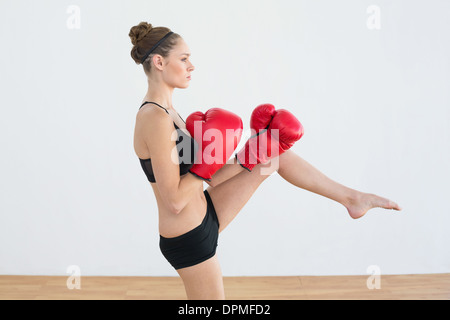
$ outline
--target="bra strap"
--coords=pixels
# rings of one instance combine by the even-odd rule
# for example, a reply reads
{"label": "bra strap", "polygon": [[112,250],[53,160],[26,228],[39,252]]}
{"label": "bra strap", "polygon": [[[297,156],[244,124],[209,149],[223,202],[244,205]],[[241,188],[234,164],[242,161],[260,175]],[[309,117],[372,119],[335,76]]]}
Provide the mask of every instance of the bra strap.
{"label": "bra strap", "polygon": [[149,103],[154,104],[166,111],[167,115],[168,114],[170,113],[166,110],[168,109],[166,109],[160,105],[154,102],[147,102],[149,101],[145,102],[141,105],[140,109],[145,105]]}

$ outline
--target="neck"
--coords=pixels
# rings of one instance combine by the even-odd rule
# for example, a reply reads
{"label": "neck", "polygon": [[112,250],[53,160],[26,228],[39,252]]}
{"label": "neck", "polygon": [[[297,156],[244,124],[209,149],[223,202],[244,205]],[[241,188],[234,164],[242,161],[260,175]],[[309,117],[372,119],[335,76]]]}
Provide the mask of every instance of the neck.
{"label": "neck", "polygon": [[165,82],[154,79],[148,78],[148,88],[147,93],[144,99],[145,101],[149,101],[154,102],[159,104],[165,108],[169,109],[173,109],[172,101],[172,97],[174,89],[173,87],[168,86]]}

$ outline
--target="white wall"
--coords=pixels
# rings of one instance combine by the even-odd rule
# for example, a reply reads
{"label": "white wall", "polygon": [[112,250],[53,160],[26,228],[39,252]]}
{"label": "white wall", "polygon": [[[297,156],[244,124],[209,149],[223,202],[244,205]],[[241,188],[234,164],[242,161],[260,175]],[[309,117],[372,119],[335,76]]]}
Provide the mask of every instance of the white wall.
{"label": "white wall", "polygon": [[[400,214],[375,208],[362,220],[352,221],[340,204],[288,184],[276,175],[267,180],[228,229],[221,234],[218,252],[224,275],[316,275],[365,274],[369,265],[378,265],[383,274],[434,273],[450,272],[449,194],[450,122],[450,34],[450,1],[428,0],[265,1],[260,0],[130,1],[63,1],[1,0],[0,5],[0,151],[0,274],[65,275],[68,265],[79,265],[82,275],[177,275],[159,252],[156,203],[132,147],[135,116],[147,88],[145,74],[130,58],[131,43],[128,34],[130,28],[142,21],[170,28],[183,36],[189,45],[196,68],[189,90],[175,90],[174,105],[185,118],[194,111],[217,107],[226,108],[241,115],[248,130],[248,117],[256,105],[267,102],[289,109],[299,117],[306,130],[305,137],[293,148],[296,152],[334,180],[353,188],[391,198],[405,208]],[[366,24],[374,13],[366,11],[373,4],[380,9],[380,30],[370,30]],[[80,8],[80,29],[67,28],[75,23],[70,5]]]}

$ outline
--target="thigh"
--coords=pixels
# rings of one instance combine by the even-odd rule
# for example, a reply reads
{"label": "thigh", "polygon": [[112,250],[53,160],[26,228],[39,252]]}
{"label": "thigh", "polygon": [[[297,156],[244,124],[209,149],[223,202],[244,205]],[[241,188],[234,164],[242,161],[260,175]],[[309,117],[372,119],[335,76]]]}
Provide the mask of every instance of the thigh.
{"label": "thigh", "polygon": [[215,186],[216,186],[228,180],[238,174],[245,170],[234,160],[230,163],[226,164],[213,175],[210,185]]}
{"label": "thigh", "polygon": [[259,164],[250,172],[245,170],[218,185],[214,187],[208,187],[207,190],[211,198],[219,221],[220,227],[219,232],[223,231],[236,216],[255,192],[262,182],[278,169],[270,164],[266,165]]}
{"label": "thigh", "polygon": [[222,273],[219,262],[216,255],[211,258],[197,265],[177,270],[178,273],[182,279],[184,284],[188,300],[224,300],[225,298]]}

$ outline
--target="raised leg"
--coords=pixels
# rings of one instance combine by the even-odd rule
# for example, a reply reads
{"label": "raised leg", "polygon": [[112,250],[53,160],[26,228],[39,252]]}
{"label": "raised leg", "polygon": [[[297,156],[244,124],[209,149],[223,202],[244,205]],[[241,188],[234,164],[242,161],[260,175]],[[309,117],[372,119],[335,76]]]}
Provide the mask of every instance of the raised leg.
{"label": "raised leg", "polygon": [[351,217],[355,219],[364,216],[366,212],[372,208],[378,207],[387,209],[400,210],[402,209],[394,202],[376,195],[361,192],[347,187],[332,180],[292,151],[288,149],[279,159],[279,163],[278,174],[290,183],[298,187],[323,196],[338,202],[346,207]]}
{"label": "raised leg", "polygon": [[275,171],[288,182],[298,187],[323,196],[335,201],[345,206],[349,214],[353,219],[357,219],[363,216],[371,209],[376,207],[400,211],[400,206],[396,203],[388,199],[372,194],[363,192],[349,188],[332,180],[306,161],[300,157],[291,150],[288,150],[280,156],[271,160],[271,163],[258,165],[250,172],[241,169],[238,164],[229,165],[226,172],[235,174],[230,178],[221,182],[217,186],[207,188],[216,209],[219,219],[221,232],[231,222],[251,197],[264,180],[265,180]]}

